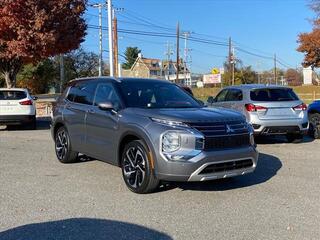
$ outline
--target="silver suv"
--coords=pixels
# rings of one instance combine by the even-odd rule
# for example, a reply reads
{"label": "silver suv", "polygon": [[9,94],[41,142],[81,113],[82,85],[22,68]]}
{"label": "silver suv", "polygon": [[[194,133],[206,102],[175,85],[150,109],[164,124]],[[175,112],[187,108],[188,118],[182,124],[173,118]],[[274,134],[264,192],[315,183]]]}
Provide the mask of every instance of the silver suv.
{"label": "silver suv", "polygon": [[298,141],[302,139],[303,135],[308,129],[308,119],[307,106],[298,97],[291,88],[279,86],[247,84],[249,85],[230,86],[225,88],[219,92],[215,98],[209,97],[207,101],[208,106],[228,108],[236,110],[244,114],[248,122],[252,124],[255,135],[286,135],[289,142]]}
{"label": "silver suv", "polygon": [[79,153],[116,165],[121,167],[125,183],[130,190],[137,193],[147,193],[155,190],[161,180],[172,181],[201,181],[242,175],[254,171],[258,158],[258,153],[255,147],[252,128],[247,124],[243,115],[234,111],[205,108],[189,94],[178,86],[167,81],[151,79],[130,79],[93,78],[72,81],[58,100],[53,113],[52,126],[52,135],[55,142],[56,157],[63,163],[75,162]]}

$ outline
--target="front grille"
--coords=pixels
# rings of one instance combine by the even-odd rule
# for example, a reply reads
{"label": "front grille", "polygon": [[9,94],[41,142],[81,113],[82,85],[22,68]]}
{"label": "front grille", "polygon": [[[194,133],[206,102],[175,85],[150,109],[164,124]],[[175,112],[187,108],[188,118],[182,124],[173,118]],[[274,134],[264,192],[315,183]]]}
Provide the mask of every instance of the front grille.
{"label": "front grille", "polygon": [[253,167],[253,163],[251,159],[246,159],[242,160],[234,161],[219,163],[211,164],[204,168],[199,174],[209,174],[223,172],[235,170],[244,169],[248,168]]}
{"label": "front grille", "polygon": [[297,126],[275,126],[273,127],[267,127],[263,129],[262,134],[266,135],[271,134],[269,135],[276,134],[284,134],[296,132],[300,132],[300,128]]}
{"label": "front grille", "polygon": [[243,134],[241,135],[235,135],[212,137],[205,137],[204,151],[205,150],[216,150],[223,149],[236,148],[248,146],[250,145],[250,138],[249,134]]}
{"label": "front grille", "polygon": [[246,122],[242,121],[229,121],[225,122],[202,122],[188,123],[190,126],[196,129],[204,134],[204,136],[209,137],[214,136],[218,136],[230,134],[241,134],[248,133],[248,126]]}
{"label": "front grille", "polygon": [[226,122],[205,122],[189,123],[189,125],[201,132],[205,137],[204,150],[217,150],[233,148],[238,148],[250,145],[250,139],[248,127],[247,123],[243,121],[228,121]]}

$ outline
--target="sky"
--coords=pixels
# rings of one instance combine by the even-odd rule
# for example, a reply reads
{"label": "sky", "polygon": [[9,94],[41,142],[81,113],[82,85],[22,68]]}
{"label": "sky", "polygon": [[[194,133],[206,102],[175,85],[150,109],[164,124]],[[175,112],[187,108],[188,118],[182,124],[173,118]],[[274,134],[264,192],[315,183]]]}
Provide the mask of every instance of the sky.
{"label": "sky", "polygon": [[[315,15],[308,7],[309,0],[113,0],[113,6],[120,9],[116,12],[119,29],[157,33],[166,37],[158,37],[124,33],[119,32],[119,53],[123,54],[127,46],[137,47],[141,50],[144,57],[162,59],[166,59],[167,43],[175,51],[170,58],[175,59],[176,38],[167,36],[174,36],[177,22],[179,22],[181,32],[190,32],[191,37],[199,42],[188,40],[187,45],[189,49],[191,71],[195,73],[206,73],[215,67],[222,67],[228,53],[228,37],[232,38],[236,58],[241,59],[243,66],[251,65],[257,72],[273,68],[273,57],[275,53],[281,63],[278,63],[281,68],[300,67],[303,59],[303,54],[296,52],[298,33],[311,31],[312,27],[310,20]],[[93,26],[98,26],[98,9],[89,6],[85,16],[89,26],[83,48],[86,50],[98,53],[99,49],[99,31]],[[103,34],[103,48],[108,51],[108,38],[106,29]],[[184,56],[184,39],[180,39],[180,55]],[[103,10],[103,27],[107,27],[107,13]],[[104,52],[103,59],[108,62],[108,53]],[[89,0],[89,3],[104,2],[100,0]],[[119,61],[124,61],[122,56]]]}

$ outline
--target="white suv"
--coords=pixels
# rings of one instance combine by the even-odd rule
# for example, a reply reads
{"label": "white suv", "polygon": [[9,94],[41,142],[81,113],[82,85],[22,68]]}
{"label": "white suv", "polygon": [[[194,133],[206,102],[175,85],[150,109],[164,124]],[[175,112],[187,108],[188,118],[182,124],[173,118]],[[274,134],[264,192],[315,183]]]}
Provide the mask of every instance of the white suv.
{"label": "white suv", "polygon": [[34,101],[36,98],[30,95],[27,89],[13,88],[7,89],[9,88],[0,88],[0,125],[22,125],[30,129],[36,129],[36,109]]}

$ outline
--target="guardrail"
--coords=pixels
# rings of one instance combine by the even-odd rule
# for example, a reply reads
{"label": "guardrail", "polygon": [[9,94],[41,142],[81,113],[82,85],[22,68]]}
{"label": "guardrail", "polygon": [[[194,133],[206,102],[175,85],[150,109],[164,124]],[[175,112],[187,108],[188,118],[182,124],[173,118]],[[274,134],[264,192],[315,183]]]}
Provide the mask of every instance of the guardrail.
{"label": "guardrail", "polygon": [[320,99],[320,93],[318,93],[315,91],[312,92],[314,93],[298,93],[297,91],[297,93],[301,100],[305,101],[310,102]]}

